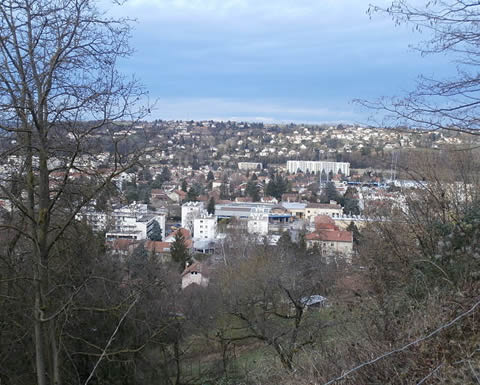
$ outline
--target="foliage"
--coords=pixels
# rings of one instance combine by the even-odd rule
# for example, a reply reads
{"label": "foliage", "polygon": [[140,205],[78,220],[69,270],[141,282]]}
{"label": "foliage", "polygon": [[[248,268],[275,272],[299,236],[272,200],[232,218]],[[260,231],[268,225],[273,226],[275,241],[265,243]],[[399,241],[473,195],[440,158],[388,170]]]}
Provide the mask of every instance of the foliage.
{"label": "foliage", "polygon": [[149,236],[149,239],[153,241],[162,241],[162,230],[157,220],[154,220],[152,224],[152,228],[148,236]]}
{"label": "foliage", "polygon": [[325,187],[324,187],[320,196],[321,203],[330,203],[330,201],[335,201],[339,202],[341,199],[339,194],[336,189],[334,182],[326,182]]}
{"label": "foliage", "polygon": [[271,177],[271,179],[268,183],[265,190],[265,195],[274,197],[279,200],[281,200],[281,196],[288,191],[288,181],[285,179],[279,174],[276,174]]}
{"label": "foliage", "polygon": [[194,186],[190,187],[187,193],[186,200],[187,202],[192,201],[197,201],[198,199],[198,194],[195,188],[193,187]]}
{"label": "foliage", "polygon": [[260,201],[260,189],[257,182],[251,180],[251,181],[248,182],[245,190],[246,196],[247,194],[251,198],[253,202],[257,202]]}
{"label": "foliage", "polygon": [[181,272],[185,269],[187,262],[190,262],[191,258],[188,250],[185,238],[181,230],[177,230],[176,235],[175,233],[175,238],[170,247],[170,252],[172,259],[177,266],[179,271]]}
{"label": "foliage", "polygon": [[207,206],[207,210],[208,214],[215,214],[215,201],[214,197],[211,197],[208,202]]}

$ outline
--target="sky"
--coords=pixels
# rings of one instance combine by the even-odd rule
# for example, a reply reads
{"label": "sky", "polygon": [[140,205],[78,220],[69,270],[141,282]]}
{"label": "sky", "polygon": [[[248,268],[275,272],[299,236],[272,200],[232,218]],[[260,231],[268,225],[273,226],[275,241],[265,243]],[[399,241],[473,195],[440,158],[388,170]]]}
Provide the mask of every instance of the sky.
{"label": "sky", "polygon": [[[149,93],[149,101],[155,103],[150,119],[263,121],[267,122],[328,123],[334,122],[369,123],[372,113],[351,101],[358,98],[372,100],[385,96],[399,95],[414,87],[416,79],[420,74],[439,77],[448,75],[451,68],[446,57],[423,57],[411,47],[426,38],[406,26],[396,26],[388,16],[376,14],[371,17],[367,14],[368,1],[356,0],[129,0],[123,6],[110,10],[113,15],[135,18],[131,41],[135,54],[119,63],[120,70],[128,75],[135,75],[145,86]],[[386,0],[377,0],[375,5],[386,5]]]}

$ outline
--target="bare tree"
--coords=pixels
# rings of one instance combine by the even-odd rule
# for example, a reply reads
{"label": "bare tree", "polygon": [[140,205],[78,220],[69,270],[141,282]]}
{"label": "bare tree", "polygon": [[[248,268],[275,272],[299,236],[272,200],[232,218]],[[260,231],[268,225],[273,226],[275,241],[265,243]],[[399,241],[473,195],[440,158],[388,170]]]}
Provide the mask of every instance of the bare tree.
{"label": "bare tree", "polygon": [[413,26],[415,30],[424,31],[428,39],[415,47],[422,55],[447,54],[456,65],[456,76],[444,79],[433,79],[426,76],[419,77],[416,89],[404,96],[390,99],[386,98],[374,102],[360,101],[361,104],[380,111],[385,116],[383,124],[389,126],[402,126],[434,130],[441,129],[479,135],[480,122],[478,118],[480,110],[480,79],[477,69],[480,61],[479,38],[480,6],[477,1],[459,0],[437,0],[421,3],[402,0],[396,0],[387,8],[371,5],[369,9],[370,15],[378,12],[390,15],[396,24],[408,24]]}
{"label": "bare tree", "polygon": [[[1,174],[0,195],[12,205],[9,219],[1,222],[0,229],[9,232],[11,242],[4,259],[12,269],[9,276],[26,296],[16,298],[29,313],[35,354],[34,366],[38,385],[61,384],[62,361],[66,354],[62,348],[62,331],[67,320],[64,316],[76,297],[86,287],[84,282],[58,279],[75,258],[82,258],[75,249],[79,244],[67,244],[67,240],[76,240],[76,215],[116,176],[138,160],[138,142],[129,139],[130,125],[115,122],[137,120],[144,112],[135,105],[144,93],[135,80],[124,79],[116,70],[117,59],[129,55],[128,40],[130,27],[127,20],[112,19],[98,10],[92,0],[5,0],[0,3],[0,158],[4,166]],[[101,163],[98,156],[107,141],[113,144]]]}
{"label": "bare tree", "polygon": [[272,249],[267,246],[260,246],[253,250],[252,254],[233,259],[219,269],[215,278],[217,289],[223,303],[219,305],[227,318],[227,324],[236,325],[228,330],[219,326],[217,335],[223,347],[227,349],[229,343],[245,340],[257,341],[273,348],[283,367],[289,371],[294,370],[296,354],[313,345],[320,340],[325,330],[334,324],[329,320],[323,320],[307,309],[310,303],[324,293],[323,284],[328,274],[332,274],[319,260],[318,256],[298,256],[293,253],[279,253],[277,249]]}

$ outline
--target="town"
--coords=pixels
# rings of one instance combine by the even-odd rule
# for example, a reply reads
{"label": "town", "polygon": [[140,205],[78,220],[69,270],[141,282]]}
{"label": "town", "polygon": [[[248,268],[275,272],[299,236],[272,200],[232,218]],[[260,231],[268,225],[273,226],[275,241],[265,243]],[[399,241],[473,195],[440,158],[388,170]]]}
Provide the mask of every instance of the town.
{"label": "town", "polygon": [[480,384],[480,101],[480,79],[478,75],[480,3],[467,0],[362,2],[356,1],[152,0],[130,1],[66,0],[1,0],[0,13],[0,385],[337,385]]}
{"label": "town", "polygon": [[[165,262],[171,260],[171,249],[175,242],[183,242],[187,251],[181,262],[183,271],[190,271],[192,262],[200,271],[202,264],[214,264],[222,259],[221,254],[229,233],[241,233],[255,243],[276,246],[282,235],[294,242],[305,242],[307,249],[315,249],[322,259],[340,259],[349,264],[355,263],[355,245],[358,232],[368,221],[380,221],[391,216],[393,210],[406,210],[404,189],[424,188],[421,181],[414,180],[398,167],[398,157],[410,150],[446,148],[471,143],[471,137],[449,132],[424,133],[412,130],[393,130],[339,125],[335,126],[269,125],[253,123],[217,122],[143,122],[133,125],[119,125],[114,128],[116,137],[129,139],[144,145],[136,164],[110,179],[111,186],[76,215],[77,220],[85,222],[96,232],[104,235],[107,249],[127,260],[137,247]],[[108,161],[113,157],[107,150],[91,156],[79,156],[77,163],[87,169],[109,169]],[[9,181],[23,160],[11,155],[1,167],[2,178]],[[69,179],[78,180],[88,177],[88,172],[69,173]],[[0,202],[5,211],[12,206],[7,199]],[[101,141],[105,133],[98,132],[92,138]],[[58,172],[53,174],[56,178],[63,179],[66,173]],[[198,273],[197,279],[204,284],[209,281]]]}

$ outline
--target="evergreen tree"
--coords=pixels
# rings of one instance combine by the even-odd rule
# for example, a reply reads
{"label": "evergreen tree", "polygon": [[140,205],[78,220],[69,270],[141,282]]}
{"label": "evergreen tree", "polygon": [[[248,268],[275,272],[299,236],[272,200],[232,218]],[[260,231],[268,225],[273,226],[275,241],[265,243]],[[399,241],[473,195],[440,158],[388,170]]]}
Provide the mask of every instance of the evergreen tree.
{"label": "evergreen tree", "polygon": [[360,242],[361,235],[359,230],[355,223],[352,220],[346,229],[347,231],[351,231],[353,234],[353,242],[355,246],[358,246]]}
{"label": "evergreen tree", "polygon": [[176,233],[174,241],[171,245],[170,252],[173,262],[177,264],[180,272],[182,272],[185,268],[187,263],[191,260],[183,233],[179,229]]}
{"label": "evergreen tree", "polygon": [[267,185],[265,192],[267,196],[272,196],[280,200],[282,195],[283,194],[288,191],[288,181],[282,177],[283,176],[277,174],[272,176],[271,179]]}
{"label": "evergreen tree", "polygon": [[227,176],[224,176],[223,181],[222,179],[222,184],[220,187],[220,198],[223,199],[229,199],[230,195],[229,190],[229,184]]}
{"label": "evergreen tree", "polygon": [[324,183],[327,181],[327,177],[328,177],[326,172],[324,171],[326,170],[322,170],[321,175],[321,182]]}
{"label": "evergreen tree", "polygon": [[153,241],[162,241],[162,230],[158,222],[159,221],[154,220],[152,224],[152,227],[151,231],[149,235],[149,239]]}
{"label": "evergreen tree", "polygon": [[344,198],[344,205],[343,210],[345,214],[357,215],[361,214],[360,213],[359,203],[357,199],[351,198]]}
{"label": "evergreen tree", "polygon": [[259,192],[260,192],[259,188],[256,182],[254,181],[249,181],[247,184],[247,186],[245,192],[251,198],[253,202],[257,202],[260,200],[260,196]]}
{"label": "evergreen tree", "polygon": [[213,181],[214,179],[214,175],[212,171],[210,170],[208,173],[207,177],[207,181]]}
{"label": "evergreen tree", "polygon": [[171,174],[169,168],[166,166],[164,166],[160,175],[160,181],[163,183],[170,180],[171,178]]}
{"label": "evergreen tree", "polygon": [[185,178],[182,182],[181,189],[182,191],[187,192],[188,186],[186,181]]}
{"label": "evergreen tree", "polygon": [[197,201],[198,199],[198,195],[196,190],[192,187],[187,191],[186,201]]}
{"label": "evergreen tree", "polygon": [[330,203],[330,201],[337,201],[337,202],[341,200],[339,195],[333,182],[328,182],[325,186],[320,197],[321,203]]}
{"label": "evergreen tree", "polygon": [[133,251],[127,262],[127,267],[131,278],[136,278],[145,267],[147,263],[148,259],[148,255],[147,251],[144,246],[144,243],[140,243]]}
{"label": "evergreen tree", "polygon": [[214,197],[211,197],[208,202],[207,208],[207,212],[212,215],[215,214],[215,201]]}

